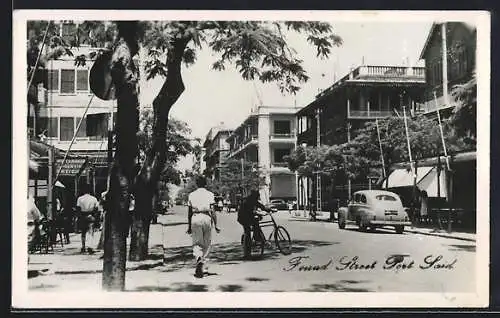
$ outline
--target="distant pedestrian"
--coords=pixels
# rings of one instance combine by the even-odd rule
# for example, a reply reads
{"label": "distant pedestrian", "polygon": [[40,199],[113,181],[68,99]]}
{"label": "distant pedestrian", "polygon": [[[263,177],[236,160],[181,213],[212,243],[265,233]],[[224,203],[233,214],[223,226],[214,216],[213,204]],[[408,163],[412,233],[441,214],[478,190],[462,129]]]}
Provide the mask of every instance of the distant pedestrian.
{"label": "distant pedestrian", "polygon": [[428,196],[426,191],[424,190],[421,191],[420,200],[420,217],[425,220],[427,220],[429,214],[428,207]]}
{"label": "distant pedestrian", "polygon": [[217,225],[217,218],[215,208],[215,198],[214,194],[206,189],[206,179],[202,176],[198,176],[196,179],[196,184],[198,189],[190,193],[188,197],[188,228],[187,233],[192,235],[193,253],[196,263],[195,276],[199,278],[203,277],[204,264],[206,265],[208,255],[210,250],[212,233],[212,224],[218,234],[220,230]]}
{"label": "distant pedestrian", "polygon": [[77,200],[77,213],[78,219],[77,221],[78,227],[81,232],[81,245],[82,243],[81,253],[85,253],[86,250],[90,253],[94,253],[93,252],[92,248],[86,249],[86,241],[87,232],[90,232],[90,239],[93,239],[94,230],[95,222],[96,215],[98,211],[98,200],[94,196],[90,194],[90,187],[86,183],[82,187],[83,194]]}

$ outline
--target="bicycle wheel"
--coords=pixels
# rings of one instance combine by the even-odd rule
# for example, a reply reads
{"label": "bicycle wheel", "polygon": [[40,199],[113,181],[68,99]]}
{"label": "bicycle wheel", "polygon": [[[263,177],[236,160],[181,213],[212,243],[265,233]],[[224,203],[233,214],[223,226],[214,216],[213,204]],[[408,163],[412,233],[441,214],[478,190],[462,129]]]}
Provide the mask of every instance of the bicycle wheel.
{"label": "bicycle wheel", "polygon": [[260,230],[261,238],[264,239],[260,241],[256,241],[255,238],[252,242],[252,254],[262,257],[263,255],[265,245],[264,234]]}
{"label": "bicycle wheel", "polygon": [[275,241],[277,246],[281,253],[285,255],[289,255],[291,252],[291,241],[290,236],[288,232],[284,227],[280,226],[279,225],[276,229],[274,236],[275,236]]}

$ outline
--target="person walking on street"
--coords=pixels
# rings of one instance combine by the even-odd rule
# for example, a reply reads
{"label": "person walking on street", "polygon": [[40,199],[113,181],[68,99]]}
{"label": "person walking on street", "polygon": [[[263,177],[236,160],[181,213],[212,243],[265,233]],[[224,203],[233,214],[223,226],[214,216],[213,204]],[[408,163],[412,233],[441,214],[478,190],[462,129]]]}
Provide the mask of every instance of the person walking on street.
{"label": "person walking on street", "polygon": [[213,225],[217,233],[221,232],[217,225],[217,218],[215,208],[215,198],[214,194],[206,189],[206,179],[202,176],[198,176],[196,179],[197,190],[190,193],[188,197],[188,228],[187,233],[192,235],[193,254],[195,258],[196,262],[195,276],[199,278],[203,277],[204,264],[206,266],[207,257],[210,250],[212,231],[212,227]]}
{"label": "person walking on street", "polygon": [[[98,202],[97,198],[90,194],[90,187],[86,184],[82,185],[83,194],[77,200],[77,211],[78,219],[77,221],[79,229],[81,232],[81,242],[82,244],[81,253],[85,253],[86,249],[86,236],[87,232],[91,231],[90,236],[91,240],[93,237],[93,226],[94,228],[96,214],[98,210]],[[93,253],[93,250],[90,247],[86,250],[90,253]]]}

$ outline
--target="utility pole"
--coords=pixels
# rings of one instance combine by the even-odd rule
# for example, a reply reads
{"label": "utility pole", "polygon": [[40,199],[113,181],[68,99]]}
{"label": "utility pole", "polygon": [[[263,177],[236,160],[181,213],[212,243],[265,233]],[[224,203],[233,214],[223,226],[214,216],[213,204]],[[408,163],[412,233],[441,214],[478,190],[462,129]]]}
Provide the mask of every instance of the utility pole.
{"label": "utility pole", "polygon": [[[321,176],[319,172],[318,172],[316,176],[316,209],[317,211],[321,211],[322,207],[322,202],[321,194],[322,196],[321,181]],[[318,108],[316,111],[317,132],[317,137],[316,135],[317,141],[317,147],[319,148],[321,145],[320,117],[321,110]]]}
{"label": "utility pole", "polygon": [[445,22],[441,24],[442,44],[442,61],[443,65],[442,69],[443,87],[443,94],[445,105],[447,106],[449,105],[448,86],[448,77],[447,70],[448,72],[447,59],[447,51],[446,30],[446,24]]}
{"label": "utility pole", "polygon": [[48,170],[47,191],[48,191],[47,196],[47,219],[52,221],[53,217],[53,188],[54,182],[53,178],[54,176],[53,174],[54,156],[53,148],[51,146],[48,151]]}

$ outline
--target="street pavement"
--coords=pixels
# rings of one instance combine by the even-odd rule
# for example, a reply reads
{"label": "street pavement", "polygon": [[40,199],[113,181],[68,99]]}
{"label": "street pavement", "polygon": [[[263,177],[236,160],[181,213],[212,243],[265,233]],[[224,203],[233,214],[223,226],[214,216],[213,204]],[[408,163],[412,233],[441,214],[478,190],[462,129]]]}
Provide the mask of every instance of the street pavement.
{"label": "street pavement", "polygon": [[[219,213],[219,226],[222,230],[219,234],[213,233],[213,245],[209,258],[208,271],[203,278],[195,278],[190,236],[186,234],[187,224],[187,208],[178,206],[169,213],[159,217],[160,224],[152,225],[150,241],[150,258],[142,262],[127,262],[126,289],[130,291],[278,291],[384,292],[471,292],[475,290],[476,243],[471,241],[407,232],[398,235],[391,229],[380,229],[374,232],[361,232],[354,226],[349,226],[344,230],[338,229],[337,223],[323,222],[311,222],[304,218],[297,217],[285,210],[275,214],[277,222],[285,227],[291,235],[293,247],[291,255],[281,255],[274,246],[265,250],[262,258],[243,260],[240,240],[242,229],[236,220],[236,213]],[[71,245],[57,249],[50,255],[30,255],[29,270],[39,267],[38,274],[28,280],[29,289],[39,291],[101,290],[102,251],[92,255],[82,255],[76,252],[79,243],[76,235]],[[41,270],[40,266],[47,266],[48,270]],[[266,234],[272,228],[264,228]]]}

